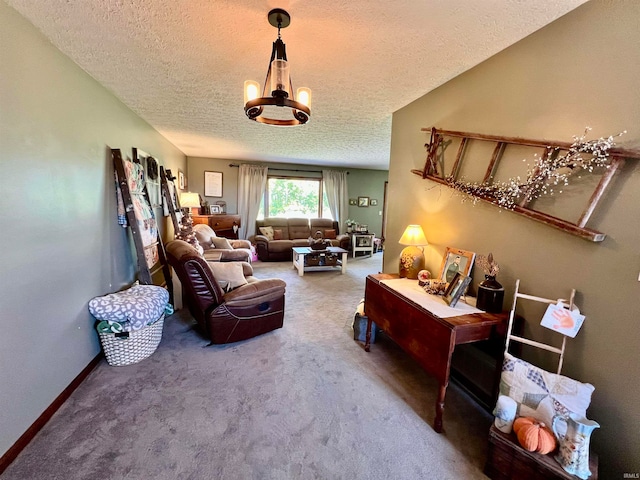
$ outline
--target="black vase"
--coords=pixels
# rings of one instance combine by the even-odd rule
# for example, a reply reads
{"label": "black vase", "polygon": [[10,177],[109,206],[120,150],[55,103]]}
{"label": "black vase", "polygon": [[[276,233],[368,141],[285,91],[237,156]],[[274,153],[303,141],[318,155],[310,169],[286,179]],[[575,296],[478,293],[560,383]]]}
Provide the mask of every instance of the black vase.
{"label": "black vase", "polygon": [[496,281],[495,276],[485,275],[485,280],[480,283],[478,287],[477,303],[476,306],[480,309],[490,313],[498,313],[502,312],[503,301],[504,297],[504,288],[500,283]]}

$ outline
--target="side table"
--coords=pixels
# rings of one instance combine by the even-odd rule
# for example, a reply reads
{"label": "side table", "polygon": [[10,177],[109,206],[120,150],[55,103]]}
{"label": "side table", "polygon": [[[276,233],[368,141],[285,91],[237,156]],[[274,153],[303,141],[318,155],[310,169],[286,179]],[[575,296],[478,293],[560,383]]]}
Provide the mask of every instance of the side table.
{"label": "side table", "polygon": [[371,233],[352,233],[351,236],[352,256],[355,258],[357,252],[368,252],[369,256],[372,256],[374,252],[374,242],[375,234]]}

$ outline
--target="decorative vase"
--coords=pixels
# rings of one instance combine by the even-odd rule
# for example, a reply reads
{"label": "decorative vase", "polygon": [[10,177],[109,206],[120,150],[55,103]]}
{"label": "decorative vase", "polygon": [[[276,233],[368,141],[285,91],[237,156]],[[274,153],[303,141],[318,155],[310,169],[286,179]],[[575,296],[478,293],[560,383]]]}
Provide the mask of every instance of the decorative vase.
{"label": "decorative vase", "polygon": [[500,313],[502,310],[504,295],[504,288],[500,283],[496,281],[495,276],[485,275],[485,280],[480,283],[478,287],[477,303],[476,307],[489,313]]}
{"label": "decorative vase", "polygon": [[[554,416],[552,423],[552,429],[554,433],[559,440],[559,448],[558,453],[555,458],[567,472],[580,478],[586,480],[592,473],[589,468],[589,450],[590,438],[593,431],[601,426],[596,422],[574,413],[572,413],[566,418],[559,415]],[[562,421],[566,423],[566,434],[562,436],[557,427],[557,421]]]}

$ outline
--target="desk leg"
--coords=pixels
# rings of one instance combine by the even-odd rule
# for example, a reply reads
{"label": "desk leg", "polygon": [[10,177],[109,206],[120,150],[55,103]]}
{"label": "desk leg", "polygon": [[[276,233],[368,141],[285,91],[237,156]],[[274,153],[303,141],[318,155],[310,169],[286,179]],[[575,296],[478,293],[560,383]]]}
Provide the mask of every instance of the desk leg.
{"label": "desk leg", "polygon": [[365,339],[365,351],[368,352],[370,351],[371,331],[372,325],[372,319],[368,317],[367,323]]}
{"label": "desk leg", "polygon": [[447,385],[440,385],[439,387],[438,396],[436,400],[436,415],[434,421],[434,429],[437,433],[441,433],[443,429],[443,421],[444,403]]}
{"label": "desk leg", "polygon": [[344,252],[346,253],[342,253],[342,259],[341,274],[346,274],[347,264],[348,253]]}

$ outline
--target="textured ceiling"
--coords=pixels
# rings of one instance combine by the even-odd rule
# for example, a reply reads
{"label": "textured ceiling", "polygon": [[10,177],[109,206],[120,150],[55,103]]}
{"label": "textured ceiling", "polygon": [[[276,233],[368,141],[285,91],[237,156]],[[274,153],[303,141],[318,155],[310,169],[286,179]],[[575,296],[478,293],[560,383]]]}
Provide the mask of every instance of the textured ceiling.
{"label": "textured ceiling", "polygon": [[[195,156],[379,169],[388,169],[391,121],[393,112],[585,2],[577,0],[256,0],[4,0],[39,28],[50,41],[187,155]],[[307,85],[313,93],[312,116],[307,126],[280,128],[249,122],[243,111],[243,81],[249,79],[264,82],[272,45],[278,31],[267,22],[267,12],[274,7],[286,8],[292,16],[290,27],[282,30],[294,88]]]}

